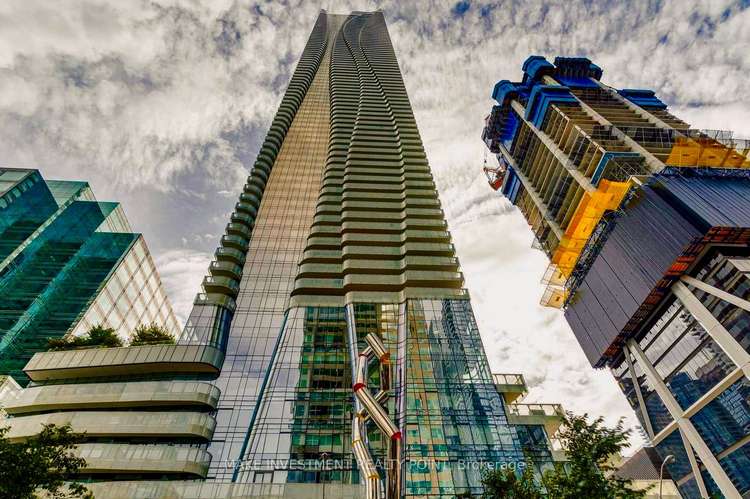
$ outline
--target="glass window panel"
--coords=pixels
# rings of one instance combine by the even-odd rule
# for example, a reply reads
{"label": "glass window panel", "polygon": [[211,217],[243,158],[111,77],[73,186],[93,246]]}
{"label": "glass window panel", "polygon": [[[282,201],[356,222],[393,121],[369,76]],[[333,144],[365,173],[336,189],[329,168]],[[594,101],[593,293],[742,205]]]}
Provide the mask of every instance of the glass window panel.
{"label": "glass window panel", "polygon": [[750,382],[746,378],[742,379],[733,384],[691,418],[692,422],[707,444],[716,455],[750,433]]}

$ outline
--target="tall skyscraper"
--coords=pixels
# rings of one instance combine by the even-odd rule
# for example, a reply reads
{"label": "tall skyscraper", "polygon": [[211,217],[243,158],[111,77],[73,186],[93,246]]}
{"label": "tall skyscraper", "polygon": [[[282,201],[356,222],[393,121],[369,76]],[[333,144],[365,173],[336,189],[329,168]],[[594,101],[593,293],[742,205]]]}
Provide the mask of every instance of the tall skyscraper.
{"label": "tall skyscraper", "polygon": [[[217,385],[222,393],[217,414],[217,427],[209,449],[213,457],[208,479],[259,483],[331,482],[379,487],[381,474],[391,494],[429,495],[478,490],[480,472],[459,467],[460,461],[515,462],[523,459],[517,434],[508,423],[502,398],[494,386],[437,194],[382,13],[320,14],[258,157],[204,285],[206,295],[199,298],[187,325],[192,337],[225,345],[227,355]],[[318,468],[321,454],[337,465],[330,469]]]}
{"label": "tall skyscraper", "polygon": [[651,90],[614,89],[600,82],[603,70],[585,58],[556,58],[553,65],[541,56],[531,56],[524,62],[522,82],[499,81],[491,95],[497,102],[487,120],[482,137],[499,162],[499,167],[485,168],[490,184],[520,209],[535,233],[535,245],[546,252],[552,262],[542,280],[546,287],[542,304],[565,309],[565,316],[593,367],[609,366],[662,459],[674,455],[669,470],[684,497],[706,497],[717,492],[731,498],[750,494],[750,235],[750,143],[734,138],[731,132],[695,129],[672,115]]}
{"label": "tall skyscraper", "polygon": [[[559,426],[563,410],[556,404],[519,404],[526,387],[522,375],[491,375],[458,263],[382,13],[327,14],[320,13],[211,264],[179,344],[113,349],[85,358],[66,352],[38,353],[25,368],[36,384],[7,405],[12,438],[26,438],[42,421],[67,421],[90,435],[86,453],[96,465],[81,475],[94,480],[92,490],[107,497],[383,497],[448,497],[481,491],[481,475],[487,467],[523,467],[531,454],[540,469],[565,456],[549,442]],[[111,397],[96,399],[84,395],[98,393],[105,383]]]}
{"label": "tall skyscraper", "polygon": [[1,168],[0,173],[0,374],[8,374],[23,385],[29,380],[21,370],[34,353],[46,349],[47,339],[80,334],[97,324],[113,328],[124,338],[138,325],[156,322],[174,334],[179,333],[179,327],[142,236],[132,232],[119,203],[97,202],[87,182],[44,180],[37,170]]}

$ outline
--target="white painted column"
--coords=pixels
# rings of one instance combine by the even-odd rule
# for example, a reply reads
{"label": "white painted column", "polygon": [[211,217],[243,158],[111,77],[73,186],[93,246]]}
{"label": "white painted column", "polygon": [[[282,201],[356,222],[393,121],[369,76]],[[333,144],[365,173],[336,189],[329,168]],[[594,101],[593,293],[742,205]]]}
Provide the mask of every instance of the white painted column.
{"label": "white painted column", "polygon": [[750,378],[750,355],[734,338],[701,302],[687,287],[683,282],[679,281],[672,286],[672,290],[674,294],[690,313],[704,328],[711,337],[722,349],[727,355],[744,373],[746,377]]}
{"label": "white painted column", "polygon": [[704,482],[691,445],[683,432],[678,428],[691,468],[702,498],[708,498],[709,495]]}
{"label": "white painted column", "polygon": [[532,123],[524,118],[525,113],[525,109],[520,102],[514,100],[510,103],[512,107],[522,121],[528,126],[547,149],[551,152],[564,168],[578,184],[582,188],[587,192],[595,192],[597,188],[593,186],[588,178],[580,172],[576,166],[570,159],[568,155],[558,147],[556,143],[543,131],[539,129]]}
{"label": "white painted column", "polygon": [[673,131],[680,136],[685,136],[681,132],[652,114],[647,110],[636,104],[618,93],[617,90],[593,78],[588,79],[610,94],[609,95],[651,123],[660,128]]}
{"label": "white painted column", "polygon": [[650,383],[677,424],[679,429],[693,448],[723,494],[730,499],[741,499],[740,495],[725,472],[688,417],[684,417],[684,412],[638,344],[632,339],[628,341],[628,346],[636,359]]}
{"label": "white painted column", "polygon": [[733,294],[727,292],[719,288],[710,285],[702,281],[690,276],[684,275],[679,279],[684,283],[695,287],[722,300],[732,304],[742,309],[750,312],[750,302]]}
{"label": "white painted column", "polygon": [[634,367],[632,361],[630,351],[626,344],[624,347],[624,352],[630,376],[633,382],[640,408],[646,428],[647,433],[652,441],[655,436],[645,403]]}

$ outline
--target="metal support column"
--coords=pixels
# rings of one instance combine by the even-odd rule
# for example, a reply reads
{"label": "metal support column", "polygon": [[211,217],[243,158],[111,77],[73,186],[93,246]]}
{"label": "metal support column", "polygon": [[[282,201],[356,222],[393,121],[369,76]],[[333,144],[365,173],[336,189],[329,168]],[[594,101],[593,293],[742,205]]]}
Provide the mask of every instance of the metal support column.
{"label": "metal support column", "polygon": [[723,494],[730,499],[741,499],[741,496],[716,458],[706,444],[689,418],[684,416],[684,412],[638,344],[631,338],[627,343],[630,350],[643,370],[646,377],[677,424],[681,432],[687,439]]}
{"label": "metal support column", "polygon": [[730,358],[744,373],[746,377],[750,378],[750,355],[723,326],[692,292],[687,287],[683,282],[679,281],[672,286],[672,290],[674,294],[691,314],[704,328],[712,338]]}
{"label": "metal support column", "polygon": [[683,431],[678,428],[691,468],[693,475],[702,497],[706,498],[709,497],[700,469],[697,463],[693,449]]}
{"label": "metal support column", "polygon": [[650,439],[653,439],[655,435],[652,426],[638,380],[632,361],[630,352],[626,344],[624,347],[624,352],[630,376],[633,381],[634,387],[641,412],[643,418],[643,422],[646,428],[647,433]]}
{"label": "metal support column", "polygon": [[[656,173],[661,171],[665,166],[665,164],[644,148],[640,144],[614,125],[575,95],[573,96],[587,114],[601,125],[610,127],[615,136],[626,143],[632,150],[639,153],[644,157],[652,172]],[[545,84],[560,85],[555,79],[549,76],[544,76],[543,81]]]}

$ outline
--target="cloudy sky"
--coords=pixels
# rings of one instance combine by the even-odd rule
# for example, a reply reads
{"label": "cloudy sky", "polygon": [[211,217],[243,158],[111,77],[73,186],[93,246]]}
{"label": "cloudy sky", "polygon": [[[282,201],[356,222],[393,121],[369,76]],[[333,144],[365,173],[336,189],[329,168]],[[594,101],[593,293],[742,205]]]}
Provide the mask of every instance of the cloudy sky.
{"label": "cloudy sky", "polygon": [[520,79],[522,62],[529,54],[587,56],[604,69],[603,81],[617,87],[654,88],[676,114],[700,128],[731,129],[744,138],[750,136],[750,51],[750,4],[747,0],[517,1],[494,2],[386,1],[260,2],[225,0],[82,1],[4,0],[0,3],[0,165],[39,168],[47,178],[89,180],[99,199],[121,201],[135,229],[144,233],[178,313],[183,320],[320,7],[333,13],[383,9],[466,277],[493,371],[524,373],[531,388],[528,400],[564,403],[567,409],[605,415],[610,423],[623,415],[631,427],[636,421],[610,374],[590,368],[560,312],[538,306],[543,287],[538,283],[547,265],[542,253],[531,248],[531,235],[520,213],[488,187],[480,171],[485,155],[480,136],[483,118],[491,108],[490,92],[497,79]]}

